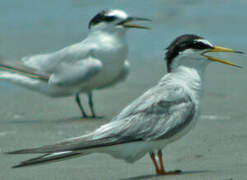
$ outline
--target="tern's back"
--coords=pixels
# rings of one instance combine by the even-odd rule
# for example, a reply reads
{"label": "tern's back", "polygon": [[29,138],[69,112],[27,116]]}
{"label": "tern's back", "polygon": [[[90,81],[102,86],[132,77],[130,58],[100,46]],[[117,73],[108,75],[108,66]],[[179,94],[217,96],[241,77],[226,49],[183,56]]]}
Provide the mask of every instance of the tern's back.
{"label": "tern's back", "polygon": [[51,53],[34,55],[34,56],[25,57],[22,59],[25,65],[29,66],[43,72],[52,73],[58,68],[61,63],[70,63],[84,59],[90,52],[91,48],[92,50],[92,44],[90,47],[90,43],[84,43],[87,42],[86,39],[85,40],[79,43],[68,46],[60,50]]}

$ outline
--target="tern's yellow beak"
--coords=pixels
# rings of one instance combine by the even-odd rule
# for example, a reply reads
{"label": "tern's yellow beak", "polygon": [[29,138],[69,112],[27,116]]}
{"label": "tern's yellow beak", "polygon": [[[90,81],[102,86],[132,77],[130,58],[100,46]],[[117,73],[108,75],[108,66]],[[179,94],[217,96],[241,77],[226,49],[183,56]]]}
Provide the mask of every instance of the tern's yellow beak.
{"label": "tern's yellow beak", "polygon": [[136,24],[129,24],[125,23],[124,26],[124,27],[128,28],[132,28],[145,29],[151,29],[148,27]]}
{"label": "tern's yellow beak", "polygon": [[235,51],[231,49],[226,48],[218,46],[214,46],[214,48],[202,53],[201,55],[205,57],[207,57],[208,60],[214,61],[225,64],[233,66],[240,68],[241,68],[241,66],[234,64],[230,62],[229,61],[214,57],[206,55],[204,54],[211,52],[224,52],[237,53],[244,54],[243,52],[239,51]]}
{"label": "tern's yellow beak", "polygon": [[146,29],[151,29],[148,27],[136,24],[133,24],[129,22],[136,21],[151,21],[150,19],[138,17],[130,17],[128,18],[122,22],[119,23],[121,24],[126,28],[131,28]]}

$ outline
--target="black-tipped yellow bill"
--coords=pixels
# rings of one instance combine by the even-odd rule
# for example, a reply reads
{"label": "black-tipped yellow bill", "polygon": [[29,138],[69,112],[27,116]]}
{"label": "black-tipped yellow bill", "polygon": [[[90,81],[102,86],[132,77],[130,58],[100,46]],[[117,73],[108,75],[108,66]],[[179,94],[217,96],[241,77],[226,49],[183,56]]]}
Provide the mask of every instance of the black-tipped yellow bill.
{"label": "black-tipped yellow bill", "polygon": [[226,60],[210,56],[204,54],[207,54],[205,53],[216,52],[224,52],[237,53],[244,54],[244,52],[232,50],[232,49],[222,47],[218,46],[214,46],[213,49],[211,49],[201,54],[202,56],[207,57],[208,60],[214,61],[225,64],[233,66],[240,68],[242,68],[241,66],[234,64]]}
{"label": "black-tipped yellow bill", "polygon": [[133,28],[146,29],[151,29],[148,27],[136,24],[130,24],[126,23],[122,25],[127,28]]}
{"label": "black-tipped yellow bill", "polygon": [[119,24],[121,24],[125,27],[128,28],[132,28],[147,29],[151,29],[148,27],[136,24],[133,24],[129,22],[136,21],[151,21],[150,19],[138,17],[130,17],[128,18],[124,21]]}

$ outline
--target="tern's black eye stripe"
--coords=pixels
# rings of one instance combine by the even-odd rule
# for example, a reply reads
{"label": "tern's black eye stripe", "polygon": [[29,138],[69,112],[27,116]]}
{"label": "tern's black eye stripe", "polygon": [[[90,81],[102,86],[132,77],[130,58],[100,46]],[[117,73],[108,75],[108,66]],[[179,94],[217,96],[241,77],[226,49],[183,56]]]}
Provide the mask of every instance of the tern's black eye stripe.
{"label": "tern's black eye stripe", "polygon": [[117,17],[113,16],[105,16],[104,19],[104,21],[111,22],[117,19]]}
{"label": "tern's black eye stripe", "polygon": [[208,49],[212,48],[211,46],[202,42],[194,41],[193,42],[183,43],[180,44],[177,49],[179,51],[183,51],[187,49],[197,49],[199,50],[204,49]]}
{"label": "tern's black eye stripe", "polygon": [[201,42],[196,42],[196,41],[192,43],[191,48],[198,49],[208,49],[213,48],[209,45]]}

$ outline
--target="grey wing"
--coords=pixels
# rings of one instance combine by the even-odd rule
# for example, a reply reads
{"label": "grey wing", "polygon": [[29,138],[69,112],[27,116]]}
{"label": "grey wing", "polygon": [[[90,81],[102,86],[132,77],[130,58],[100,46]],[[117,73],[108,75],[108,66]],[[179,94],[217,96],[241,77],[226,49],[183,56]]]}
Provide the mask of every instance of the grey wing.
{"label": "grey wing", "polygon": [[121,119],[125,119],[125,123],[129,125],[128,126],[121,135],[121,139],[122,138],[128,139],[128,141],[145,140],[145,141],[162,139],[171,137],[182,131],[184,129],[189,125],[194,117],[195,113],[195,105],[189,95],[185,93],[184,89],[182,87],[172,86],[167,87],[164,89],[158,85],[151,89],[123,110],[113,121],[118,121]]}
{"label": "grey wing", "polygon": [[181,88],[173,87],[165,90],[155,86],[128,106],[111,122],[102,126],[91,133],[80,137],[70,139],[53,145],[49,145],[36,148],[19,150],[9,153],[13,154],[34,153],[49,153],[69,151],[78,152],[93,148],[97,148],[136,141],[143,141],[156,140],[170,137],[176,135],[176,133],[188,126],[194,115],[195,110],[195,106],[189,96],[186,96]]}
{"label": "grey wing", "polygon": [[64,62],[59,65],[51,76],[48,83],[60,86],[74,85],[82,83],[92,78],[98,73],[99,73],[103,66],[101,62],[97,59],[92,57],[88,57],[88,58],[77,61],[72,63],[70,62]]}
{"label": "grey wing", "polygon": [[61,64],[64,62],[76,62],[77,60],[84,59],[91,54],[91,53],[94,48],[94,44],[91,44],[86,40],[83,41],[66,47],[60,50],[50,53],[33,55],[31,56],[27,56],[22,58],[22,62],[27,66],[31,67],[38,70],[42,72],[51,73]]}
{"label": "grey wing", "polygon": [[[150,115],[152,116],[146,115],[151,119],[146,121],[147,124],[149,124],[146,131],[140,134],[139,137],[143,139],[144,140],[154,140],[165,139],[169,138],[174,137],[180,133],[187,127],[189,126],[195,115],[195,105],[192,101],[188,99],[185,99],[175,103],[167,101],[162,101],[158,102],[157,108],[163,109],[161,113],[157,113],[156,115]],[[164,113],[164,108],[166,108],[165,112]]]}

